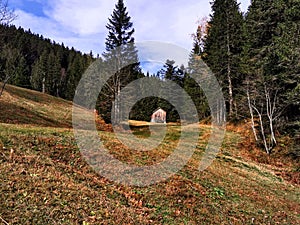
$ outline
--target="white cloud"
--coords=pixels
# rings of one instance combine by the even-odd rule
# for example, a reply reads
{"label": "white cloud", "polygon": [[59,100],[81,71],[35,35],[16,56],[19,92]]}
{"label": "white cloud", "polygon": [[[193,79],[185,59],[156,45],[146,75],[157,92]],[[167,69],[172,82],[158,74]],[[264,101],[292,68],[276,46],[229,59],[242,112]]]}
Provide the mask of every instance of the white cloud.
{"label": "white cloud", "polygon": [[196,21],[208,14],[207,8],[209,5],[208,1],[204,0],[179,0],[170,2],[164,1],[164,5],[158,1],[151,1],[151,3],[146,4],[144,0],[145,7],[142,11],[134,5],[132,5],[135,25],[136,29],[136,35],[137,41],[152,40],[171,42],[186,48],[191,48],[192,44],[191,34],[195,32],[197,26]]}
{"label": "white cloud", "polygon": [[91,35],[95,34],[104,29],[107,22],[107,18],[109,17],[111,12],[114,7],[114,2],[110,0],[84,0],[86,1],[78,0],[51,0],[51,6],[46,11],[47,16],[53,19],[64,27],[79,35]]}
{"label": "white cloud", "polygon": [[175,61],[178,65],[183,65],[187,66],[188,64],[189,55],[189,51],[177,45],[176,45],[169,43],[167,44],[163,42],[151,41],[147,41],[143,42],[137,43],[137,47],[139,51],[140,55],[140,56],[139,60],[144,61],[160,63],[165,63],[167,59],[171,59]]}
{"label": "white cloud", "polygon": [[58,24],[44,17],[40,17],[36,16],[33,14],[25,12],[21,10],[16,10],[15,12],[18,16],[15,22],[13,23],[17,26],[20,26],[26,29],[30,29],[35,32],[33,33],[46,34],[52,34],[55,36],[60,34],[60,31],[57,30]]}
{"label": "white cloud", "polygon": [[94,35],[79,35],[73,32],[62,25],[56,21],[45,17],[38,17],[30,13],[25,12],[21,10],[17,10],[15,11],[18,16],[17,20],[13,22],[17,27],[20,26],[26,29],[30,29],[34,33],[43,35],[45,38],[49,38],[59,43],[64,43],[66,46],[73,47],[78,50],[88,53],[91,50],[97,50],[98,52],[102,51],[103,47],[100,43],[102,39],[103,34],[99,33]]}
{"label": "white cloud", "polygon": [[[15,10],[19,17],[15,24],[20,25],[25,28],[30,28],[34,33],[38,33],[50,38],[58,42],[63,42],[70,47],[73,46],[77,49],[87,53],[91,50],[96,53],[101,53],[104,49],[105,38],[107,34],[106,25],[117,1],[109,0],[51,0],[46,1],[34,0],[29,1],[36,1],[43,4],[44,14],[48,17],[38,17],[34,15],[34,8],[31,13],[25,12],[19,9]],[[138,43],[147,40],[152,40],[168,42],[181,46],[187,49],[191,49],[192,45],[192,40],[190,35],[195,32],[197,26],[196,22],[201,18],[210,14],[210,0],[175,0],[171,1],[161,0],[124,0],[127,7],[136,31],[134,35]],[[249,4],[250,0],[241,0],[243,10],[245,10]],[[15,4],[16,7],[21,7],[19,0],[19,5]],[[13,0],[12,3],[17,0]]]}

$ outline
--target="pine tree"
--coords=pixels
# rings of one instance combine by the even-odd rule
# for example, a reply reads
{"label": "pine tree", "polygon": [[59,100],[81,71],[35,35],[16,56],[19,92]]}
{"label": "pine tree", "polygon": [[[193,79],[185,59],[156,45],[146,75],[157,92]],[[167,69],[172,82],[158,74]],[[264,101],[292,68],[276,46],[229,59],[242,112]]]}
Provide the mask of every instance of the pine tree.
{"label": "pine tree", "polygon": [[229,116],[232,117],[235,110],[237,113],[236,100],[237,89],[236,88],[242,79],[239,70],[240,56],[242,49],[242,38],[243,16],[239,9],[239,5],[236,0],[214,0],[212,3],[212,13],[211,18],[208,24],[208,33],[204,41],[204,50],[202,56],[203,59],[211,69],[221,84],[226,100],[228,108]]}
{"label": "pine tree", "polygon": [[166,79],[173,81],[180,86],[183,87],[184,81],[184,73],[185,69],[183,65],[179,68],[179,67],[175,65],[175,62],[176,61],[167,59],[165,64],[164,64],[162,69],[159,71],[159,75],[161,79],[165,80]]}
{"label": "pine tree", "polygon": [[[290,68],[284,68],[284,52],[291,47],[284,43],[287,39],[287,35],[290,39],[294,36],[289,36],[286,25],[290,23],[284,18],[287,17],[286,11],[288,11],[287,2],[282,0],[272,0],[267,1],[257,0],[252,0],[249,10],[246,16],[245,30],[246,34],[246,42],[244,46],[243,59],[243,67],[246,77],[246,92],[250,114],[252,119],[252,128],[256,141],[261,144],[269,155],[277,143],[276,131],[280,126],[280,120],[284,118],[283,116],[287,107],[290,103],[287,100],[287,94],[290,87],[288,76]],[[297,81],[293,80],[294,88],[296,85]],[[255,122],[254,118],[258,118],[258,123]]]}
{"label": "pine tree", "polygon": [[288,106],[286,107],[285,116],[289,125],[287,128],[290,132],[297,129],[300,133],[300,125],[298,121],[300,120],[300,101],[299,103],[300,95],[300,15],[300,0],[287,0],[281,5],[284,6],[283,17],[283,21],[278,24],[277,30],[280,31],[279,35],[275,39],[275,43],[274,48],[278,57],[278,75],[281,81],[281,84],[284,88],[283,93],[284,91],[284,101]]}
{"label": "pine tree", "polygon": [[18,61],[17,66],[15,71],[15,75],[12,80],[12,84],[18,86],[31,89],[30,79],[30,75],[28,66],[24,56],[22,55],[20,55]]}
{"label": "pine tree", "polygon": [[109,118],[109,112],[112,105],[112,101],[114,101],[114,107],[112,117],[116,123],[120,121],[122,112],[120,112],[121,108],[126,106],[121,106],[118,97],[123,87],[140,76],[141,71],[139,67],[137,50],[134,44],[134,39],[133,35],[135,31],[132,27],[131,17],[128,14],[127,9],[124,4],[123,0],[118,0],[118,1],[106,27],[109,32],[105,42],[106,46],[106,50],[103,54],[104,61],[109,69],[108,73],[112,75],[110,80],[109,80],[101,93],[100,100],[102,106],[99,111],[108,122]]}
{"label": "pine tree", "polygon": [[48,88],[48,93],[54,96],[59,97],[61,82],[61,66],[58,58],[52,50],[48,56],[47,65],[47,72],[46,81]]}
{"label": "pine tree", "polygon": [[33,66],[31,80],[31,85],[34,90],[40,91],[42,92],[46,92],[46,84],[45,84],[47,73],[47,68],[48,52],[46,51],[44,51],[41,55],[38,60],[36,60]]}
{"label": "pine tree", "polygon": [[2,64],[0,67],[2,73],[0,74],[1,76],[2,84],[3,82],[0,92],[0,97],[7,83],[13,84],[14,85],[18,85],[26,87],[29,83],[29,77],[28,68],[26,65],[25,60],[21,53],[20,53],[19,49],[12,47],[8,44],[7,44],[3,47],[0,58],[0,63]]}
{"label": "pine tree", "polygon": [[[167,121],[170,121],[175,122],[179,120],[178,110],[183,106],[183,98],[176,89],[173,88],[176,87],[172,85],[172,86],[164,85],[167,87],[162,88],[162,92],[161,95],[167,97],[168,101],[164,99],[157,99],[157,107],[161,108],[167,112]],[[165,65],[164,63],[163,67],[158,73],[159,78],[163,81],[171,81],[175,83],[181,87],[182,88],[184,87],[185,69],[183,65],[179,67],[175,65],[175,61],[167,59]],[[177,104],[176,105],[172,105],[170,101],[171,101]]]}
{"label": "pine tree", "polygon": [[68,68],[66,77],[66,81],[65,86],[66,86],[65,95],[67,99],[72,100],[73,100],[77,86],[85,70],[85,67],[83,59],[80,54],[76,53],[73,48],[73,50],[71,50],[71,54],[69,56],[69,60],[70,60]]}
{"label": "pine tree", "polygon": [[[210,114],[208,103],[202,89],[199,85],[191,76],[191,74],[198,76],[197,72],[198,66],[201,62],[201,57],[203,53],[204,43],[207,34],[208,28],[207,19],[203,18],[201,22],[198,26],[196,32],[193,36],[194,41],[192,50],[190,56],[188,66],[188,72],[185,76],[184,83],[184,89],[192,99],[197,110],[199,119],[203,119],[209,116]],[[185,112],[186,110],[185,116],[188,117],[190,108],[185,107]]]}

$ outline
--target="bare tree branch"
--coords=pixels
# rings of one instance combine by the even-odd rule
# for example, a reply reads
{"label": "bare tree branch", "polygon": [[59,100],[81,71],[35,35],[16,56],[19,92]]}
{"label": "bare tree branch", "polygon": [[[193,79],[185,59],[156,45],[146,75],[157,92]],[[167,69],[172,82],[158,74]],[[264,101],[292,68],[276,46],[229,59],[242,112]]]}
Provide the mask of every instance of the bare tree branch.
{"label": "bare tree branch", "polygon": [[0,0],[0,24],[9,24],[17,18],[17,17],[13,10],[8,7],[8,0]]}
{"label": "bare tree branch", "polygon": [[10,224],[6,221],[0,216],[0,220],[6,225],[8,225]]}

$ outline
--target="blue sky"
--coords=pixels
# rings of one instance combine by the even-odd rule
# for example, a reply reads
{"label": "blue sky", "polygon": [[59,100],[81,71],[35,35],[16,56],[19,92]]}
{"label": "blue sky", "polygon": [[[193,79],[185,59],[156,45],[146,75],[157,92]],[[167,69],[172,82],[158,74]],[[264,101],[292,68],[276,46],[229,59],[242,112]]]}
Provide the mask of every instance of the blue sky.
{"label": "blue sky", "polygon": [[[109,0],[13,0],[9,0],[10,7],[14,9],[18,17],[13,23],[17,26],[21,26],[26,29],[30,28],[32,32],[40,34],[57,42],[63,43],[67,46],[72,47],[83,52],[88,53],[92,50],[94,54],[101,54],[104,49],[104,43],[107,32],[105,27],[108,18],[111,14],[117,1]],[[171,1],[163,0],[124,0],[133,22],[136,31],[134,35],[137,43],[148,40],[161,41],[175,44],[190,50],[192,46],[191,34],[197,29],[197,21],[210,14],[210,0],[175,0]],[[250,0],[240,0],[242,10],[245,11],[250,3]]]}

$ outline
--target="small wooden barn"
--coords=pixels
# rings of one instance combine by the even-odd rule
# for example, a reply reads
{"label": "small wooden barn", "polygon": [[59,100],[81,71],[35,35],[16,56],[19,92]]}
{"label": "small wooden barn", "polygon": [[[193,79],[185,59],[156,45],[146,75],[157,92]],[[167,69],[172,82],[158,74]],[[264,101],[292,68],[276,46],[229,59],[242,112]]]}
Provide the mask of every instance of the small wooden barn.
{"label": "small wooden barn", "polygon": [[159,108],[157,109],[153,112],[153,113],[151,117],[151,122],[154,123],[166,123],[166,111],[162,110],[164,109]]}

